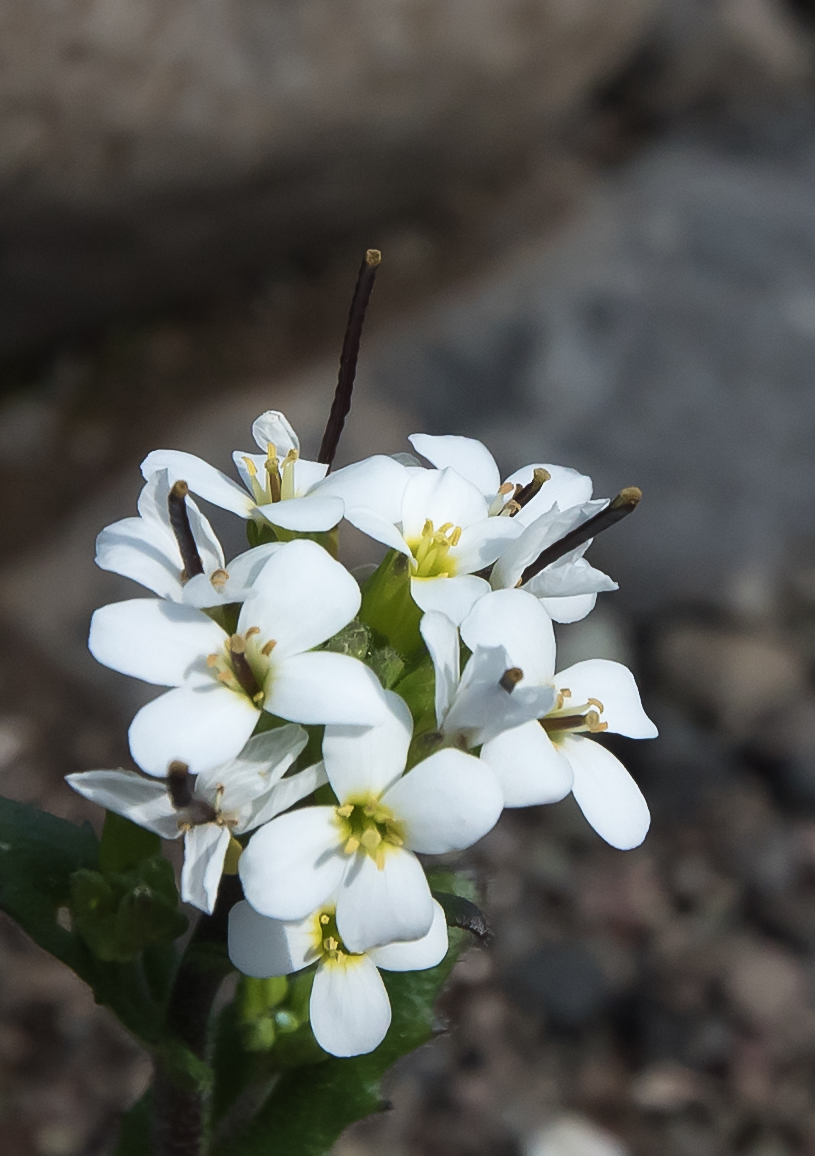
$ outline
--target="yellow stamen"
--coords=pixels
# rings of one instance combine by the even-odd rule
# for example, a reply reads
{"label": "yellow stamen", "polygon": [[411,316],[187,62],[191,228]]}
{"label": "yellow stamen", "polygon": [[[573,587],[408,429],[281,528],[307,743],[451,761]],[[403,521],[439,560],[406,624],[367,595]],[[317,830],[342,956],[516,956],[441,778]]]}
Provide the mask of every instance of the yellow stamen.
{"label": "yellow stamen", "polygon": [[269,640],[261,649],[261,654],[266,657],[269,656],[276,645],[276,640]]}

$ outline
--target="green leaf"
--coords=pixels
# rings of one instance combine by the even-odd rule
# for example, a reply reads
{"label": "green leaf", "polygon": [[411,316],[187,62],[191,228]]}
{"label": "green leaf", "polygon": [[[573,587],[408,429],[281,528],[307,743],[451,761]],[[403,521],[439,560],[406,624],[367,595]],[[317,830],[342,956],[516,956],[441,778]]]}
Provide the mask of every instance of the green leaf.
{"label": "green leaf", "polygon": [[326,1156],[339,1136],[351,1123],[385,1107],[380,1090],[380,1079],[398,1058],[425,1043],[433,1035],[434,1023],[433,1005],[466,939],[465,933],[454,930],[450,933],[450,948],[446,957],[436,968],[408,973],[381,972],[391,1001],[393,1019],[384,1042],[372,1054],[346,1059],[332,1057],[284,1072],[261,1109],[240,1135],[227,1137],[215,1150],[217,1156]]}
{"label": "green leaf", "polygon": [[115,1156],[148,1156],[152,1149],[151,1125],[152,1121],[152,1088],[148,1090],[122,1118],[120,1125],[119,1141],[115,1151]]}
{"label": "green leaf", "polygon": [[78,872],[99,872],[99,844],[89,824],[80,827],[30,806],[0,798],[0,909],[13,918],[35,942],[71,968],[92,988],[97,1002],[109,1006],[128,1029],[143,1042],[154,1043],[160,1038],[163,1018],[161,1002],[154,997],[148,985],[140,962],[105,962],[95,957],[70,916],[71,878]]}
{"label": "green leaf", "polygon": [[106,815],[102,835],[99,846],[99,868],[104,875],[119,872],[125,872],[136,867],[145,859],[161,854],[161,841],[159,836],[133,823],[126,818],[109,811]]}

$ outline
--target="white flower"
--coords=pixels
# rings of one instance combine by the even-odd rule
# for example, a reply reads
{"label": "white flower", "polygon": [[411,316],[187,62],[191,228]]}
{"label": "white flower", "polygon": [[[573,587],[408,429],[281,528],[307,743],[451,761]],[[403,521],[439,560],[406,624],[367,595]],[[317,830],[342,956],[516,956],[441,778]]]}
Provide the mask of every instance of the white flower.
{"label": "white flower", "polygon": [[[445,615],[430,611],[421,618],[420,631],[433,661],[435,676],[435,709],[437,728],[449,744],[469,748],[481,745],[502,732],[544,715],[555,705],[556,693],[553,687],[545,683],[537,685],[533,679],[520,680],[524,672],[514,667],[503,645],[476,646],[461,676],[459,630]],[[550,622],[551,648],[554,654],[554,635]]]}
{"label": "white flower", "polygon": [[[438,468],[451,467],[479,489],[488,503],[491,516],[509,516],[524,529],[501,553],[491,574],[490,582],[493,589],[516,587],[524,571],[545,549],[605,506],[607,501],[592,501],[592,479],[570,468],[551,464],[535,463],[516,470],[502,485],[498,468],[489,450],[478,440],[453,435],[439,436],[414,434],[409,439],[418,452]],[[598,592],[618,589],[616,582],[584,561],[583,555],[591,543],[587,542],[546,568],[524,585],[524,589],[541,599],[551,617],[557,622],[572,622],[581,619],[593,609]],[[523,493],[531,495],[519,508],[515,499]],[[539,486],[540,470],[547,479]]]}
{"label": "white flower", "polygon": [[181,877],[181,898],[210,914],[213,910],[231,838],[260,826],[308,795],[327,780],[322,767],[316,765],[286,779],[282,777],[307,744],[307,736],[300,726],[288,725],[251,738],[237,758],[193,777],[180,763],[165,780],[149,779],[126,770],[101,770],[69,775],[66,781],[83,796],[168,840],[184,837],[184,862]]}
{"label": "white flower", "polygon": [[335,496],[313,497],[310,492],[325,476],[328,466],[299,457],[299,439],[284,415],[277,411],[267,411],[254,422],[251,433],[262,454],[235,451],[232,456],[246,490],[208,463],[192,454],[170,450],[157,450],[150,453],[141,465],[145,478],[156,470],[168,469],[171,481],[184,480],[192,491],[204,499],[246,518],[258,515],[274,525],[290,531],[326,531],[336,526],[343,516],[343,502]]}
{"label": "white flower", "polygon": [[210,524],[190,498],[184,504],[184,512],[203,572],[188,576],[177,537],[172,527],[169,509],[171,487],[167,470],[160,470],[150,476],[140,495],[138,503],[139,517],[124,519],[103,529],[96,540],[96,563],[101,568],[135,580],[163,598],[201,608],[244,600],[255,576],[268,558],[280,546],[276,543],[260,546],[237,556],[226,569],[222,548]]}
{"label": "white flower", "polygon": [[369,1053],[383,1041],[392,1019],[389,999],[378,969],[397,971],[424,970],[439,964],[447,952],[448,938],[444,915],[440,905],[433,900],[431,925],[426,935],[413,941],[394,943],[360,952],[349,952],[338,931],[334,904],[328,903],[301,921],[285,922],[264,917],[244,901],[232,908],[229,920],[229,954],[234,965],[244,974],[261,978],[288,974],[318,962],[310,998],[310,1023],[318,1044],[330,1054],[345,1057]]}
{"label": "white flower", "polygon": [[634,738],[649,738],[657,736],[657,729],[644,712],[632,673],[620,663],[598,659],[580,662],[555,675],[555,652],[547,614],[536,599],[521,591],[496,591],[480,601],[462,627],[462,635],[469,648],[502,644],[513,662],[525,673],[520,688],[527,682],[554,687],[558,695],[555,707],[538,722],[528,722],[485,743],[480,756],[494,769],[503,789],[507,806],[517,807],[557,801],[571,789],[588,822],[610,845],[627,850],[642,843],[650,823],[649,809],[639,789],[620,761],[600,744],[585,736],[607,730]]}
{"label": "white flower", "polygon": [[391,476],[403,467],[387,458],[377,456],[337,471],[326,477],[328,465],[301,459],[299,439],[284,415],[278,411],[267,411],[253,423],[252,434],[262,454],[234,451],[233,459],[245,488],[197,456],[182,451],[160,450],[151,452],[142,463],[142,472],[147,478],[156,470],[167,469],[171,482],[182,480],[199,496],[246,519],[264,520],[286,532],[315,532],[331,530],[342,519],[346,503],[353,505],[365,494],[378,492],[382,475]]}
{"label": "white flower", "polygon": [[[583,556],[591,544],[589,540],[542,569],[519,588],[539,598],[551,618],[560,623],[574,622],[583,618],[595,607],[597,592],[617,590],[619,586],[608,575],[590,565]],[[543,551],[566,536],[571,531],[608,506],[608,500],[597,500],[562,509],[557,504],[526,527],[521,535],[512,542],[498,560],[490,575],[490,584],[494,590],[517,588],[525,569],[536,561]]]}
{"label": "white flower", "polygon": [[428,932],[433,918],[432,896],[416,853],[438,854],[470,846],[490,830],[500,815],[504,799],[488,764],[456,749],[438,751],[403,775],[412,733],[412,721],[405,703],[394,693],[386,691],[389,710],[383,723],[371,728],[326,726],[323,750],[326,772],[340,805],[308,807],[279,818],[255,833],[241,859],[240,874],[246,897],[257,911],[275,919],[300,920],[337,893],[337,922],[341,938],[354,953],[389,942],[418,939]]}
{"label": "white flower", "polygon": [[453,469],[433,470],[411,469],[391,460],[391,468],[375,492],[368,492],[365,503],[346,507],[346,518],[368,535],[407,556],[411,567],[411,595],[422,611],[438,610],[457,623],[461,622],[477,600],[489,591],[489,584],[475,573],[495,561],[510,541],[522,532],[523,527],[509,518],[490,518],[487,501],[478,489]]}
{"label": "white flower", "polygon": [[129,731],[130,750],[137,764],[149,774],[164,776],[171,761],[180,760],[196,774],[234,757],[252,733],[262,709],[293,722],[369,725],[380,721],[385,711],[381,688],[373,672],[354,658],[315,649],[350,622],[360,606],[360,588],[348,572],[316,543],[299,540],[280,546],[265,563],[240,611],[236,633],[230,636],[201,610],[160,600],[138,599],[105,606],[94,613],[88,647],[99,661],[121,672],[172,689],[146,705],[136,714]]}

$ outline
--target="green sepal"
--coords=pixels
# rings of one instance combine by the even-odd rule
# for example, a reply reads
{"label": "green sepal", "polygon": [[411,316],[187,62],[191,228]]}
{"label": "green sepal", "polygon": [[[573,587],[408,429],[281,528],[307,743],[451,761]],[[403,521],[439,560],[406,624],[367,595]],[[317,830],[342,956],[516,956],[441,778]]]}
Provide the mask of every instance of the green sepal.
{"label": "green sepal", "polygon": [[368,657],[371,645],[371,631],[368,625],[355,618],[324,644],[322,649],[356,658],[364,662]]}
{"label": "green sepal", "polygon": [[424,644],[419,631],[421,611],[411,597],[410,576],[410,562],[407,556],[398,551],[390,550],[372,575],[367,579],[362,588],[362,602],[359,614],[360,619],[371,627],[379,638],[395,649],[403,659],[409,660],[421,651]]}
{"label": "green sepal", "polygon": [[375,649],[370,653],[369,664],[385,689],[391,689],[403,674],[405,670],[405,663],[394,647],[389,645]]}

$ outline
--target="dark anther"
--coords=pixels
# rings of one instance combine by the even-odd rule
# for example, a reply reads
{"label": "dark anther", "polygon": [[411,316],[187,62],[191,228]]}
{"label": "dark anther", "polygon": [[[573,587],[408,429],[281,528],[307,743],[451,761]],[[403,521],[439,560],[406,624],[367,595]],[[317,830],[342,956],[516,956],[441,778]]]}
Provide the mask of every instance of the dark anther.
{"label": "dark anther", "polygon": [[350,410],[363,324],[378,267],[381,261],[381,252],[371,249],[366,252],[358,277],[351,305],[342,348],[337,386],[318,456],[318,461],[327,465],[330,471],[337,449],[346,418]]}
{"label": "dark anther", "polygon": [[193,793],[195,777],[190,774],[188,764],[175,759],[168,765],[167,789],[174,807],[180,809],[187,807],[193,802]]}
{"label": "dark anther", "polygon": [[245,653],[246,641],[241,635],[235,634],[229,639],[229,647],[232,667],[236,678],[241,687],[249,697],[254,699],[261,691]]}
{"label": "dark anther", "polygon": [[533,479],[523,487],[516,491],[513,501],[518,507],[511,516],[517,513],[519,509],[528,504],[539,492],[546,481],[550,480],[551,476],[549,472],[542,468],[536,468],[533,472]]}
{"label": "dark anther", "polygon": [[513,667],[506,670],[499,680],[499,685],[510,695],[515,687],[523,678],[523,670],[517,667]]}
{"label": "dark anther", "polygon": [[186,482],[178,480],[170,489],[168,500],[169,520],[177,542],[183,563],[182,583],[205,572],[190,525],[186,504],[186,498],[189,491]]}
{"label": "dark anther", "polygon": [[204,800],[195,798],[194,791],[196,776],[190,773],[188,765],[178,760],[174,760],[169,764],[166,782],[169,796],[174,808],[180,812],[184,812],[183,818],[186,824],[195,825],[211,822],[216,816],[216,811]]}
{"label": "dark anther", "polygon": [[432,895],[443,909],[448,926],[461,928],[473,934],[486,945],[492,942],[493,937],[484,914],[476,904],[462,897],[445,892],[433,891]]}
{"label": "dark anther", "polygon": [[547,566],[558,560],[601,532],[609,528],[624,518],[636,509],[642,497],[642,491],[636,487],[627,487],[622,490],[605,509],[587,520],[571,531],[563,538],[546,548],[539,557],[524,570],[519,585],[523,585]]}

